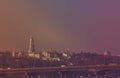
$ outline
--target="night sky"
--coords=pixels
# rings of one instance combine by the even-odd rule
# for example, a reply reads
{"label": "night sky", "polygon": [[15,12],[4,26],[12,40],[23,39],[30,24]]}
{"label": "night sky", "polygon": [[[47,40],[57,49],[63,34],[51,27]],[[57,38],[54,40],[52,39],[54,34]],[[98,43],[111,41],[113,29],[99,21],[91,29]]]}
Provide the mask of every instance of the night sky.
{"label": "night sky", "polygon": [[13,50],[13,48],[16,48],[16,50],[23,50],[27,51],[28,47],[29,37],[34,37],[36,50],[39,51],[46,49],[51,48],[58,50],[64,50],[65,48],[69,48],[70,50],[79,52],[80,50],[91,51],[95,51],[101,53],[102,53],[107,50],[111,51],[114,54],[120,54],[120,0],[0,0],[0,51]]}

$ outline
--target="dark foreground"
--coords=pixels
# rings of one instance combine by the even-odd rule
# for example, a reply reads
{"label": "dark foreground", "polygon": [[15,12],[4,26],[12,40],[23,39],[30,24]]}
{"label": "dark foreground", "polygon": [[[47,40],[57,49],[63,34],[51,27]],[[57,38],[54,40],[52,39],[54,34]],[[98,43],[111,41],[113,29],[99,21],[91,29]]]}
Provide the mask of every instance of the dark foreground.
{"label": "dark foreground", "polygon": [[62,76],[59,72],[55,72],[43,73],[33,73],[35,74],[31,73],[30,75],[30,72],[28,76],[28,74],[21,74],[23,73],[19,74],[11,74],[3,75],[5,74],[1,75],[0,74],[0,78],[120,78],[120,73],[118,72],[113,71],[115,72],[108,72],[103,75],[99,76],[98,77],[95,73],[89,72],[90,73],[86,72],[82,71],[84,72],[78,72],[80,73],[76,72],[71,72],[67,73],[67,75]]}
{"label": "dark foreground", "polygon": [[4,69],[0,69],[0,78],[120,78],[120,65],[94,65],[92,66],[81,66],[65,67],[50,67],[34,68],[22,68],[10,69],[12,68]]}

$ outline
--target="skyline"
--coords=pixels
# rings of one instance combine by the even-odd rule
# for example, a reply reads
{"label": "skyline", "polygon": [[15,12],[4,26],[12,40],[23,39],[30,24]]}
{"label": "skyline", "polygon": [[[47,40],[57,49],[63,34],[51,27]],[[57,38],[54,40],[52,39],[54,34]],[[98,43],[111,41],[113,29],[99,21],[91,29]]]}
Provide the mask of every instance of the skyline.
{"label": "skyline", "polygon": [[36,50],[39,51],[44,49],[51,48],[59,50],[64,50],[62,49],[68,48],[71,50],[79,51],[82,50],[102,52],[108,50],[116,53],[111,53],[114,54],[120,54],[120,47],[119,49],[120,43],[120,35],[119,37],[120,29],[120,12],[119,7],[120,7],[119,3],[120,1],[115,0],[115,1],[110,0],[108,1],[100,0],[102,1],[97,1],[93,0],[89,1],[90,0],[82,1],[65,0],[63,1],[52,1],[54,0],[48,1],[50,0],[43,1],[35,0],[37,1],[29,0],[25,0],[27,1],[21,0],[10,0],[12,1],[6,0],[1,0],[0,3],[0,38],[1,36],[0,43],[0,51],[11,50],[14,48],[27,51],[28,49],[28,40],[30,36],[34,36]]}

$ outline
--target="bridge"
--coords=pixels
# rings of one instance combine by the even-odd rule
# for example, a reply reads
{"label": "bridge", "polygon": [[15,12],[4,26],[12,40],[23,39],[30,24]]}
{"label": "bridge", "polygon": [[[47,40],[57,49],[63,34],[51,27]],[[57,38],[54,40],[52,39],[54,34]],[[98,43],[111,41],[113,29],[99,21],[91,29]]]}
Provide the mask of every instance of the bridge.
{"label": "bridge", "polygon": [[[0,78],[12,78],[11,77],[7,77],[13,75],[17,77],[12,77],[13,78],[72,78],[72,77],[69,77],[68,75],[74,76],[72,75],[74,73],[76,75],[81,75],[81,71],[82,73],[84,70],[84,74],[87,70],[88,72],[92,72],[97,76],[94,78],[105,78],[103,77],[105,73],[105,72],[110,71],[120,71],[120,65],[90,65],[86,66],[78,66],[62,67],[41,67],[25,68],[12,68],[4,69],[0,69]],[[57,76],[53,77],[54,76],[50,77],[52,75],[53,75],[56,74],[56,75]],[[45,76],[48,75],[49,75],[49,76],[49,77]],[[74,77],[73,77],[73,78],[76,78]]]}

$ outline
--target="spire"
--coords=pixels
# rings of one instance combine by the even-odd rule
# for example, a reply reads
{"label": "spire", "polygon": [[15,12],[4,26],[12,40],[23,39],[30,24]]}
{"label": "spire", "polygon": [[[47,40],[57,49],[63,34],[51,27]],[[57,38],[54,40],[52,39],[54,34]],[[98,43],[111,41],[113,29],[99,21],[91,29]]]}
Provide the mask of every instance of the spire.
{"label": "spire", "polygon": [[35,48],[34,41],[33,37],[31,37],[30,36],[29,41],[28,53],[34,53],[35,52]]}

